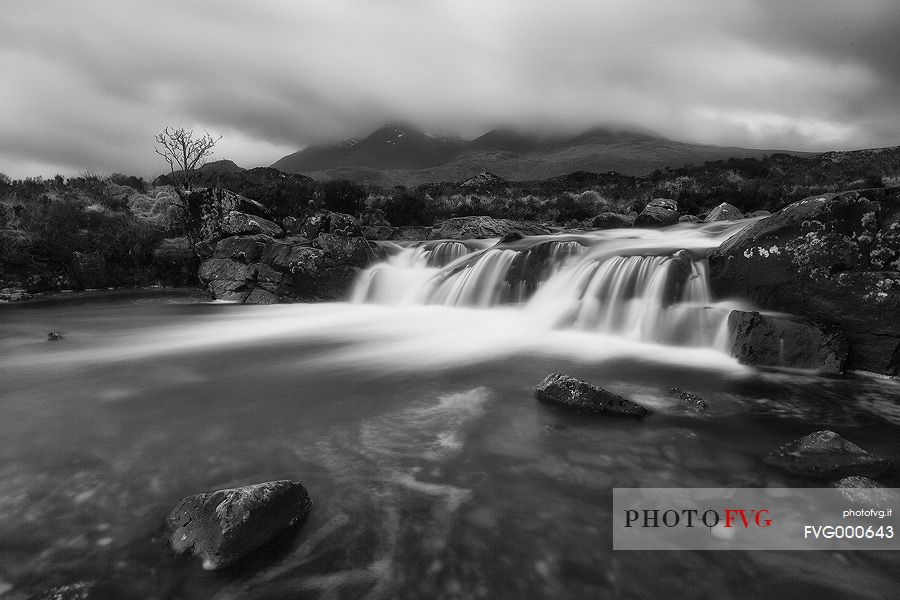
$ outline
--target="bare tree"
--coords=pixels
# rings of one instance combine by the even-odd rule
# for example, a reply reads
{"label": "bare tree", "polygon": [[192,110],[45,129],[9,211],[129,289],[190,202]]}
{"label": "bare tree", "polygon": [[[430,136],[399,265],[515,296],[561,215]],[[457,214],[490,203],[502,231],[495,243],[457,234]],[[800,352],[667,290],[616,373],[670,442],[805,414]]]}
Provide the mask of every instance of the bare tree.
{"label": "bare tree", "polygon": [[167,128],[155,136],[156,145],[155,152],[161,156],[169,165],[171,178],[180,197],[184,191],[190,192],[193,184],[199,174],[198,170],[205,162],[206,158],[212,155],[214,146],[222,137],[215,138],[207,132],[195,139],[193,130],[186,130],[182,127],[165,127]]}

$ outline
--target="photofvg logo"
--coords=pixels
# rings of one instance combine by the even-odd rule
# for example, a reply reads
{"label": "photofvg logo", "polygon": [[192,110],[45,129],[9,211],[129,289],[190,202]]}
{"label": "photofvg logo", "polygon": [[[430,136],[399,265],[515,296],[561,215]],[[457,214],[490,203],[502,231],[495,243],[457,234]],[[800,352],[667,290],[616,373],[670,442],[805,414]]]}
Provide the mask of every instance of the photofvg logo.
{"label": "photofvg logo", "polygon": [[900,549],[900,544],[894,535],[894,505],[900,504],[900,489],[856,490],[828,488],[615,488],[613,495],[613,546],[615,550],[735,550]]}
{"label": "photofvg logo", "polygon": [[688,527],[703,526],[711,529],[720,526],[727,529],[737,526],[742,526],[746,529],[752,527],[772,527],[772,521],[769,517],[770,513],[769,509],[748,509],[740,508],[708,509],[702,512],[696,509],[664,509],[626,509],[626,528],[635,526],[655,528],[664,527]]}

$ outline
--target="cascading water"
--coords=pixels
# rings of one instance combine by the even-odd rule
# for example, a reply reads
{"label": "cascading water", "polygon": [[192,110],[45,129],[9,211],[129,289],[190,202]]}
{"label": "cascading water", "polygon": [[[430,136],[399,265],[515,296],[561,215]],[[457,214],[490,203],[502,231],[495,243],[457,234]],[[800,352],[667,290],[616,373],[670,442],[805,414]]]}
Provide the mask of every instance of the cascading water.
{"label": "cascading water", "polygon": [[705,254],[742,228],[747,222],[698,226],[688,225],[662,230],[613,230],[565,236],[537,236],[508,244],[485,248],[450,241],[393,248],[394,255],[361,274],[353,296],[356,303],[463,306],[485,309],[501,305],[517,306],[531,322],[553,329],[571,329],[611,334],[629,339],[675,345],[722,348],[726,340],[727,316],[733,306],[712,302]]}

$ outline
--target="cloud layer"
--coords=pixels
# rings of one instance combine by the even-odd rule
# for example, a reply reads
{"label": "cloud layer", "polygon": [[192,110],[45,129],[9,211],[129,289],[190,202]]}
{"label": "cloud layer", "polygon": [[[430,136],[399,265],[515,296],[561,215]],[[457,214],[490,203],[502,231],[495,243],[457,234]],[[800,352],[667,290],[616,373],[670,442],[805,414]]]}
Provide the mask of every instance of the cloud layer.
{"label": "cloud layer", "polygon": [[894,0],[855,2],[828,0],[700,0],[683,2],[572,0],[417,0],[199,1],[6,0],[0,31],[0,171],[12,176],[68,174],[88,169],[153,175],[164,167],[152,150],[154,134],[167,125],[182,125],[224,134],[215,157],[228,157],[245,166],[267,164],[307,144],[364,134],[388,121],[405,121],[438,132],[472,137],[496,125],[545,130],[578,129],[605,122],[638,124],[677,139],[729,145],[813,150],[900,144],[900,60],[895,49],[900,30],[900,4]]}

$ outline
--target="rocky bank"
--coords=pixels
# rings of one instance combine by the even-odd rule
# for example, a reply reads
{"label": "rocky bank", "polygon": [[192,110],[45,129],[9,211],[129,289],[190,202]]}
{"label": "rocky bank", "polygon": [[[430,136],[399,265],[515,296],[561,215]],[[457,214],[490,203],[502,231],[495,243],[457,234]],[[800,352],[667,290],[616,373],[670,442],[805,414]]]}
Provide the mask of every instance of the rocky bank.
{"label": "rocky bank", "polygon": [[710,256],[712,287],[719,297],[737,297],[746,299],[761,309],[786,312],[804,318],[828,329],[838,329],[845,334],[849,346],[845,368],[894,375],[900,374],[900,188],[884,188],[818,195],[801,200],[759,221],[727,241]]}

